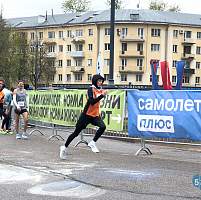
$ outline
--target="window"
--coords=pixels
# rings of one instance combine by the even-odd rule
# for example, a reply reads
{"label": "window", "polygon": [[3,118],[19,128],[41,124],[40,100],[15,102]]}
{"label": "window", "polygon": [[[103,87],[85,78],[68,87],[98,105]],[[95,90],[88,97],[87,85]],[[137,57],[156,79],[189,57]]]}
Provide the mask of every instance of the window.
{"label": "window", "polygon": [[151,51],[160,51],[160,44],[151,44]]}
{"label": "window", "polygon": [[55,38],[55,32],[48,32],[48,38]]}
{"label": "window", "polygon": [[184,38],[191,38],[191,33],[193,32],[189,31],[185,31],[184,34]]}
{"label": "window", "polygon": [[67,52],[71,52],[71,45],[67,45]]}
{"label": "window", "polygon": [[104,66],[109,66],[110,64],[110,59],[104,59]]}
{"label": "window", "polygon": [[143,59],[142,58],[138,58],[137,61],[137,66],[138,66],[142,67],[143,65]]}
{"label": "window", "polygon": [[172,83],[176,83],[177,79],[176,80],[176,76],[172,76]]}
{"label": "window", "polygon": [[67,66],[71,66],[71,60],[69,59],[67,59]]}
{"label": "window", "polygon": [[127,52],[127,43],[122,43],[122,53],[123,55],[126,50]]}
{"label": "window", "polygon": [[105,43],[105,50],[110,50],[110,43]]}
{"label": "window", "polygon": [[142,28],[138,28],[138,38],[139,36],[142,40],[144,36],[144,29]]}
{"label": "window", "polygon": [[141,51],[139,52],[143,51],[143,44],[141,43],[137,43],[137,51]]}
{"label": "window", "polygon": [[71,74],[66,74],[66,78],[67,82],[70,82],[71,80]]}
{"label": "window", "polygon": [[173,53],[177,53],[177,46],[179,45],[173,45]]}
{"label": "window", "polygon": [[83,51],[83,45],[81,44],[76,44],[75,47],[76,51]]}
{"label": "window", "polygon": [[200,62],[196,62],[196,69],[200,69]]}
{"label": "window", "polygon": [[75,75],[75,81],[82,81],[82,74],[78,73],[76,74]]}
{"label": "window", "polygon": [[59,31],[59,38],[63,38],[63,31]]}
{"label": "window", "polygon": [[160,37],[160,31],[162,30],[158,29],[151,29],[151,36],[154,37]]}
{"label": "window", "polygon": [[126,36],[128,35],[128,28],[122,28],[122,30],[121,35]]}
{"label": "window", "polygon": [[39,38],[40,40],[43,39],[43,32],[39,32]]}
{"label": "window", "polygon": [[92,79],[92,74],[88,74],[88,81],[91,81]]}
{"label": "window", "polygon": [[110,28],[105,28],[105,35],[110,35]]}
{"label": "window", "polygon": [[121,81],[123,82],[127,81],[127,74],[121,74]]}
{"label": "window", "polygon": [[67,32],[67,37],[71,37],[72,33],[71,29],[70,31],[69,29]]}
{"label": "window", "polygon": [[123,67],[127,66],[127,58],[126,60],[125,58],[121,60],[121,66],[125,66]]}
{"label": "window", "polygon": [[54,67],[55,67],[55,60],[51,60],[50,63],[51,66]]}
{"label": "window", "polygon": [[63,45],[59,45],[59,52],[63,52]]}
{"label": "window", "polygon": [[87,64],[87,66],[92,66],[92,59],[88,59]]}
{"label": "window", "polygon": [[62,67],[63,65],[63,60],[59,60],[59,67]]}
{"label": "window", "polygon": [[184,48],[184,54],[191,54],[191,46],[185,45]]}
{"label": "window", "polygon": [[30,48],[30,52],[34,52],[35,51],[35,47],[31,46]]}
{"label": "window", "polygon": [[35,33],[33,32],[29,33],[31,34],[31,40],[34,40],[35,38]]}
{"label": "window", "polygon": [[91,51],[93,50],[93,44],[88,44],[88,50]]}
{"label": "window", "polygon": [[82,59],[76,59],[75,61],[75,65],[81,67],[82,67]]}
{"label": "window", "polygon": [[184,75],[183,78],[183,83],[189,83],[190,81],[190,77],[186,75]]}
{"label": "window", "polygon": [[173,68],[176,68],[177,60],[173,60],[172,65]]}
{"label": "window", "polygon": [[[152,75],[150,75],[150,82],[152,82]],[[159,77],[160,78],[158,74],[157,76],[157,81],[159,81]]]}
{"label": "window", "polygon": [[197,32],[197,39],[201,39],[201,32]]}
{"label": "window", "polygon": [[107,81],[109,80],[109,74],[104,74],[104,78],[106,82]]}
{"label": "window", "polygon": [[76,31],[76,37],[80,37],[83,36],[83,30],[81,29],[77,30]]}
{"label": "window", "polygon": [[58,77],[59,81],[62,81],[62,74],[58,74]]}
{"label": "window", "polygon": [[136,74],[136,82],[141,82],[142,80],[142,74]]}
{"label": "window", "polygon": [[196,77],[195,83],[198,84],[200,83],[200,77]]}
{"label": "window", "polygon": [[178,30],[173,30],[173,37],[176,38],[178,37]]}
{"label": "window", "polygon": [[48,47],[48,52],[55,52],[55,46],[51,45],[49,46]]}
{"label": "window", "polygon": [[88,33],[90,37],[91,36],[93,35],[93,29],[88,29]]}
{"label": "window", "polygon": [[201,47],[197,47],[196,50],[196,54],[201,54]]}

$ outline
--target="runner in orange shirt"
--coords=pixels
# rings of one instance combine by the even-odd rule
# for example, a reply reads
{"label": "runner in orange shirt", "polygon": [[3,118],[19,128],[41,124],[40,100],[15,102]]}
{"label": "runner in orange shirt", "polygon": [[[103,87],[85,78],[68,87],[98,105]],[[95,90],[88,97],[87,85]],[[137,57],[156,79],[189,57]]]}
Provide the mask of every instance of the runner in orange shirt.
{"label": "runner in orange shirt", "polygon": [[101,118],[100,113],[100,100],[105,97],[106,93],[107,95],[107,90],[103,90],[102,87],[104,80],[104,78],[100,75],[98,74],[93,76],[92,81],[92,86],[88,89],[87,94],[88,99],[83,111],[80,116],[76,124],[76,127],[74,131],[68,138],[65,144],[65,145],[60,147],[60,158],[62,159],[66,159],[67,148],[74,138],[78,136],[81,131],[86,128],[88,124],[91,124],[99,127],[93,139],[88,145],[91,149],[93,152],[98,153],[99,151],[96,145],[97,140],[98,140],[105,130],[106,128],[105,124]]}

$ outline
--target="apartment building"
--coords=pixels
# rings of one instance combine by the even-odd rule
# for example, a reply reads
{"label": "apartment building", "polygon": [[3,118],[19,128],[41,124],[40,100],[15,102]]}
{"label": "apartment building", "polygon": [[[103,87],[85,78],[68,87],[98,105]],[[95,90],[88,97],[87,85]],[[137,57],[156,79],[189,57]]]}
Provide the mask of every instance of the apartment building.
{"label": "apartment building", "polygon": [[[168,61],[170,70],[172,85],[176,85],[176,62],[181,59],[186,61],[183,80],[183,85],[192,87],[201,85],[201,15],[145,10],[117,10],[115,20],[115,37],[114,60],[114,80],[115,84],[126,85],[151,85],[151,75],[150,60]],[[96,73],[96,69],[98,54],[103,73],[107,83],[109,76],[110,46],[110,10],[103,11],[91,11],[84,13],[75,13],[29,17],[22,18],[8,19],[9,23],[19,31],[27,32],[29,44],[37,41],[41,44],[46,44],[48,47],[48,57],[52,60],[53,66],[57,68],[53,83],[58,84],[83,84],[91,82],[92,75]],[[162,82],[159,67],[158,73],[159,85]]]}

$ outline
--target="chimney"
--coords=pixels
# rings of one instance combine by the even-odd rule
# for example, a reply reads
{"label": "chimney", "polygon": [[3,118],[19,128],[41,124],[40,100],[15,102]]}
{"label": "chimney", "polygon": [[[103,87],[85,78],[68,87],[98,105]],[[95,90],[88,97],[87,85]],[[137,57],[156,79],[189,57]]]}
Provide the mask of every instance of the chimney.
{"label": "chimney", "polygon": [[45,21],[47,21],[47,11],[46,9]]}
{"label": "chimney", "polygon": [[52,18],[54,14],[53,12],[53,8],[52,10]]}

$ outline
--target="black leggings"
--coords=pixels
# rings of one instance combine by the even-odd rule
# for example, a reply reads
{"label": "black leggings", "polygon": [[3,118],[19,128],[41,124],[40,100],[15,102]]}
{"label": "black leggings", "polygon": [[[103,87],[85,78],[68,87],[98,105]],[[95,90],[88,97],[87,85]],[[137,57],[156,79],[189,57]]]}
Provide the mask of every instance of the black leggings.
{"label": "black leggings", "polygon": [[92,117],[87,115],[83,113],[82,113],[79,118],[77,122],[76,127],[74,131],[68,138],[65,144],[65,147],[68,147],[69,145],[75,137],[77,137],[82,130],[86,128],[88,124],[91,124],[95,126],[98,126],[99,128],[95,134],[94,138],[93,139],[94,142],[96,142],[103,133],[105,131],[106,127],[102,119],[100,118],[102,117]]}
{"label": "black leggings", "polygon": [[3,119],[1,128],[3,129],[6,124],[6,130],[10,129],[9,128],[10,122],[10,113],[6,114],[4,111],[3,114],[4,119]]}

